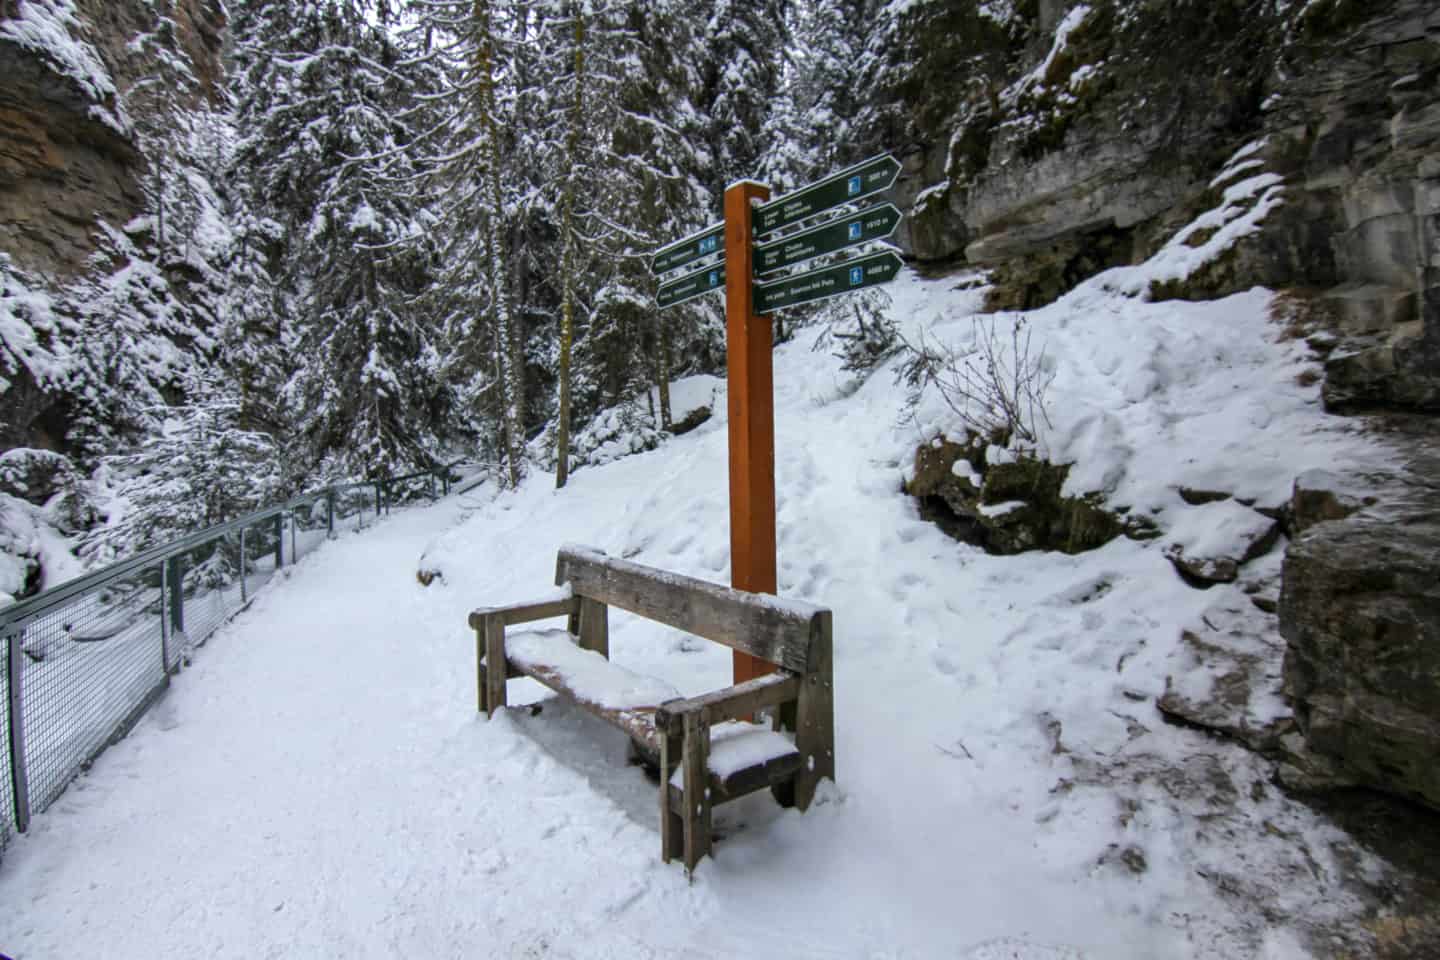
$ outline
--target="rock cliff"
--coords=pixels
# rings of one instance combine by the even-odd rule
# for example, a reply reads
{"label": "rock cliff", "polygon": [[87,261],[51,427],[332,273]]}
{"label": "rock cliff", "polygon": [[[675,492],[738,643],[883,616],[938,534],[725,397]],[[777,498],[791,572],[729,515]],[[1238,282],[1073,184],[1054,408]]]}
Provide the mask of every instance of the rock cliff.
{"label": "rock cliff", "polygon": [[[1434,758],[1440,755],[1440,598],[1440,544],[1433,520],[1440,512],[1434,421],[1413,415],[1440,413],[1440,7],[1429,0],[1204,0],[1050,0],[1038,3],[916,4],[902,16],[898,59],[912,63],[910,78],[890,91],[909,107],[886,112],[871,130],[876,146],[904,143],[904,171],[896,193],[910,214],[899,241],[917,261],[963,261],[991,272],[991,308],[1035,308],[1111,266],[1143,262],[1185,224],[1211,223],[1180,236],[1199,249],[1224,223],[1251,218],[1238,242],[1149,288],[1149,299],[1210,299],[1261,285],[1281,290],[1315,333],[1310,342],[1326,355],[1322,399],[1335,414],[1366,414],[1367,429],[1392,430],[1397,410],[1410,419],[1394,434],[1396,461],[1337,494],[1334,483],[1302,477],[1284,519],[1289,545],[1278,612],[1286,649],[1284,676],[1301,739],[1287,738],[1286,780],[1296,787],[1363,783],[1440,808]],[[1173,710],[1198,723],[1208,708],[1194,704]]]}
{"label": "rock cliff", "polygon": [[1354,410],[1385,404],[1439,410],[1440,268],[1431,262],[1440,246],[1440,100],[1440,10],[1424,0],[1394,0],[1370,4],[1333,0],[1291,4],[1238,0],[1211,3],[1097,0],[1059,5],[982,5],[947,16],[959,33],[945,40],[928,36],[946,24],[923,12],[912,14],[914,73],[941,90],[899,122],[874,132],[908,144],[898,195],[911,209],[900,243],[918,260],[960,259],[993,269],[995,307],[1037,307],[1110,265],[1140,262],[1197,213],[1214,206],[1220,185],[1213,179],[1236,150],[1254,143],[1249,169],[1283,178],[1285,197],[1254,234],[1220,261],[1157,294],[1205,299],[1259,284],[1312,290],[1348,338],[1328,370],[1326,399],[1335,409]]}
{"label": "rock cliff", "polygon": [[[95,382],[106,378],[82,352],[80,331],[87,323],[102,324],[118,304],[153,301],[144,308],[181,353],[192,351],[196,338],[195,297],[186,295],[188,267],[167,256],[145,220],[158,205],[153,172],[181,168],[192,159],[175,155],[174,143],[155,131],[184,128],[177,114],[204,112],[220,102],[223,9],[217,0],[180,0],[162,7],[137,0],[10,0],[0,4],[0,301],[0,311],[17,322],[5,325],[5,352],[0,358],[0,391],[6,411],[0,418],[0,449],[28,448],[75,453],[77,440],[71,433],[80,418],[94,416]],[[166,76],[162,63],[184,63],[185,83]],[[165,390],[174,370],[151,377],[153,389]]]}

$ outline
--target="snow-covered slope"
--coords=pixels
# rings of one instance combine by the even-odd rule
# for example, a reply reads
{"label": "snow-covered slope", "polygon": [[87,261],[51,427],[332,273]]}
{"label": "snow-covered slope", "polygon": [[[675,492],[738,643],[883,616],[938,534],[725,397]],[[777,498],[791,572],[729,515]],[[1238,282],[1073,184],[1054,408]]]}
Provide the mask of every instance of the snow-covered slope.
{"label": "snow-covered slope", "polygon": [[[899,489],[916,445],[957,429],[952,412],[930,398],[907,417],[891,368],[854,382],[803,333],[776,354],[779,592],[834,608],[838,780],[805,815],[777,809],[765,794],[717,810],[718,847],[689,884],[679,868],[660,865],[653,784],[630,765],[614,733],[556,704],[485,721],[474,712],[474,638],[464,625],[467,610],[549,591],[557,546],[571,540],[712,581],[728,580],[725,412],[656,450],[580,470],[560,493],[542,476],[503,496],[485,492],[395,518],[310,557],[208,648],[158,709],[7,853],[0,875],[0,949],[25,956],[397,956],[1142,958],[1304,956],[1300,940],[1315,929],[1352,927],[1361,898],[1343,879],[1379,871],[1345,837],[1271,787],[1269,765],[1234,745],[1163,723],[1153,702],[1181,665],[1180,632],[1208,617],[1268,627],[1239,585],[1192,590],[1165,560],[1166,541],[1117,540],[1090,554],[993,557],[944,537]],[[1027,318],[1054,367],[1045,451],[1076,464],[1070,483],[1181,529],[1181,484],[1223,489],[1265,505],[1282,501],[1294,475],[1308,467],[1351,468],[1373,452],[1321,415],[1315,388],[1299,385],[1304,345],[1280,338],[1262,290],[1207,304],[1147,303],[1122,295],[1125,277],[1107,274]],[[692,694],[728,679],[729,651],[614,612],[611,656]],[[970,336],[977,293],[905,276],[893,289],[897,322],[954,344]],[[421,551],[444,578],[423,589],[413,575]],[[517,680],[511,704],[544,696]],[[1274,580],[1273,556],[1246,577]],[[1209,681],[1182,675],[1191,693]]]}

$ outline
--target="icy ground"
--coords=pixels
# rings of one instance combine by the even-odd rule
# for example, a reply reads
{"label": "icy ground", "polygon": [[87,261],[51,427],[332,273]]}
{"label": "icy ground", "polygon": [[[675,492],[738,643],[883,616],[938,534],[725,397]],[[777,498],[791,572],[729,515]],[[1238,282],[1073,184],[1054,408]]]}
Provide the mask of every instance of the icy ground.
{"label": "icy ground", "polygon": [[[1271,786],[1269,765],[1232,744],[1163,723],[1154,703],[1174,671],[1191,692],[1207,684],[1180,652],[1179,633],[1216,612],[1274,632],[1237,584],[1200,592],[1182,583],[1165,557],[1166,540],[1118,540],[1090,554],[992,557],[944,537],[899,490],[916,445],[956,425],[933,401],[901,420],[902,394],[889,369],[855,382],[803,332],[776,354],[780,593],[834,607],[838,779],[806,814],[777,809],[766,794],[717,809],[718,846],[690,883],[679,866],[660,864],[655,790],[610,730],[554,703],[485,720],[475,713],[469,608],[542,595],[551,589],[556,547],[569,540],[717,582],[728,579],[724,402],[706,425],[655,450],[580,471],[562,494],[543,476],[498,497],[488,488],[391,518],[305,558],[208,644],[149,716],[7,850],[0,866],[0,951],[20,960],[193,957],[813,957],[1071,960],[1078,958],[1303,957],[1355,926],[1363,903],[1345,877],[1375,879],[1380,869],[1321,819]],[[1181,483],[1232,492],[1265,506],[1283,501],[1293,476],[1313,466],[1346,471],[1374,452],[1321,415],[1316,388],[1295,381],[1306,365],[1303,344],[1281,338],[1264,290],[1209,304],[1148,304],[1122,293],[1125,277],[1103,276],[1027,320],[1043,337],[1055,374],[1047,450],[1078,463],[1071,480],[1182,530]],[[727,682],[729,651],[615,612],[611,628],[612,657],[692,694]],[[957,345],[971,335],[976,293],[906,275],[894,288],[897,320]],[[1246,576],[1273,591],[1275,554],[1248,567]],[[513,681],[511,704],[542,698],[543,690]],[[425,588],[414,577],[421,556],[443,576]],[[686,395],[709,397],[713,381],[696,381]]]}

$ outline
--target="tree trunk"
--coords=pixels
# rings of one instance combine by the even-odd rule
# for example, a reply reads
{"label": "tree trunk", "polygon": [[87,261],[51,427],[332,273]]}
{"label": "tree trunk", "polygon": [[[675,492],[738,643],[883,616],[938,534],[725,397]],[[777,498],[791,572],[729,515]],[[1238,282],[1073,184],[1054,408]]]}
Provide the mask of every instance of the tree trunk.
{"label": "tree trunk", "polygon": [[556,488],[564,488],[568,479],[572,383],[571,356],[573,341],[577,257],[574,218],[575,182],[583,112],[584,24],[583,13],[579,5],[572,3],[574,55],[574,94],[567,138],[566,174],[562,196],[562,231],[563,259],[562,268],[563,300],[560,335],[558,420],[556,458]]}
{"label": "tree trunk", "polygon": [[669,431],[672,425],[672,417],[669,388],[671,377],[671,358],[669,326],[662,318],[658,323],[657,339],[659,356],[657,383],[660,406],[660,429]]}
{"label": "tree trunk", "polygon": [[502,235],[504,209],[500,169],[499,127],[494,90],[495,37],[490,0],[475,0],[473,10],[479,36],[476,48],[476,107],[485,137],[486,193],[485,203],[487,271],[497,344],[497,364],[500,370],[499,384],[504,444],[510,486],[517,486],[521,477],[520,459],[523,442],[523,369],[513,326],[509,308],[508,285]]}

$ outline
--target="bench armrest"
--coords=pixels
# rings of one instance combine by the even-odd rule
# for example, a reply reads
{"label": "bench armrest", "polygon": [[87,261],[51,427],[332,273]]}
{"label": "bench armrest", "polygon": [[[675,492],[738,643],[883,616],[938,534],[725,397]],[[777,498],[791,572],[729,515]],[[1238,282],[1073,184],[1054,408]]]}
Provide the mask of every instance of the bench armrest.
{"label": "bench armrest", "polygon": [[659,706],[655,714],[655,726],[664,733],[678,734],[682,731],[685,716],[699,713],[701,725],[706,726],[751,715],[757,710],[795,700],[800,693],[801,677],[784,670],[750,680],[740,684],[692,698],[668,701]]}
{"label": "bench armrest", "polygon": [[478,630],[484,629],[484,623],[487,619],[498,618],[502,624],[506,626],[573,614],[578,611],[579,598],[572,596],[556,596],[542,600],[505,606],[475,609],[470,613],[468,622],[471,628]]}

